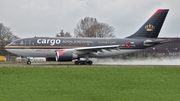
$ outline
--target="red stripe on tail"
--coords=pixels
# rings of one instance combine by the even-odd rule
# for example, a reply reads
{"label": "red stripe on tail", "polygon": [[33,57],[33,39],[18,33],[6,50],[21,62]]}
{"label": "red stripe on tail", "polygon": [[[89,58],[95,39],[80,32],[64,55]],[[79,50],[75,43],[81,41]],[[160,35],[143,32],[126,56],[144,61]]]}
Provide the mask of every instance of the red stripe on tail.
{"label": "red stripe on tail", "polygon": [[158,9],[151,17],[151,18],[161,12],[165,10],[169,10],[167,9]]}

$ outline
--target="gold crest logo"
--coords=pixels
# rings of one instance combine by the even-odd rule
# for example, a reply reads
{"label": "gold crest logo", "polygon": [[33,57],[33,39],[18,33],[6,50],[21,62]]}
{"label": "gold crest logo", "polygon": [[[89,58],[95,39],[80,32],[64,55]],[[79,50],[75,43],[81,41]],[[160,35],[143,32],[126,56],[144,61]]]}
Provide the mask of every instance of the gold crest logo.
{"label": "gold crest logo", "polygon": [[150,24],[149,24],[145,26],[146,31],[151,32],[156,28],[152,25]]}

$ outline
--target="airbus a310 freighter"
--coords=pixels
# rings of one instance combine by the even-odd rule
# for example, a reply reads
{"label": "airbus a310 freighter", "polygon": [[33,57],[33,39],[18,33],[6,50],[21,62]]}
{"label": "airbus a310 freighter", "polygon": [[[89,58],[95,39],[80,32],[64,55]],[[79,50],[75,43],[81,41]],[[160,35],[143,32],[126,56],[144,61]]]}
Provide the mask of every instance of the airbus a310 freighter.
{"label": "airbus a310 freighter", "polygon": [[[15,40],[5,47],[6,50],[14,54],[16,54],[20,56],[35,57],[46,57],[47,62],[48,61],[70,61],[75,60],[74,64],[79,65],[92,65],[93,62],[88,59],[93,58],[97,58],[110,57],[117,56],[123,54],[131,53],[136,52],[149,47],[166,42],[167,40],[157,38],[165,19],[169,9],[158,9],[145,23],[138,31],[131,35],[127,37],[122,39],[123,38],[70,38],[56,37],[52,38],[50,37],[40,37],[26,38]],[[29,60],[28,58],[27,64],[31,64],[30,58]],[[84,60],[81,59],[83,58]]]}

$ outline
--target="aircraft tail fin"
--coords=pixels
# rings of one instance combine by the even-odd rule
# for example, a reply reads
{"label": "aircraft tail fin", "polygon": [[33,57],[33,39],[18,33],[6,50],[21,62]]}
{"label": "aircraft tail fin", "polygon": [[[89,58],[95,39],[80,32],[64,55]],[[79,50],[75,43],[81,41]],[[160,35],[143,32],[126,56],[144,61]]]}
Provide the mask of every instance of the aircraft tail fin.
{"label": "aircraft tail fin", "polygon": [[158,9],[145,23],[138,31],[131,35],[125,38],[157,38],[159,34],[160,31],[165,19],[167,14],[169,10],[170,9]]}

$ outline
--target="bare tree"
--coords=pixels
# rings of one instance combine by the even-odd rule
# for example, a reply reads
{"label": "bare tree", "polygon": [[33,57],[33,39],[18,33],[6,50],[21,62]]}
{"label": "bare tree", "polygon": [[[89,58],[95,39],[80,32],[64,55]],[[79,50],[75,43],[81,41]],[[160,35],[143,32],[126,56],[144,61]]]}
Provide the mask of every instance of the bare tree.
{"label": "bare tree", "polygon": [[87,17],[83,19],[79,22],[74,30],[75,35],[79,37],[102,37],[100,38],[105,37],[114,37],[116,36],[112,33],[114,33],[114,29],[113,27],[108,25],[109,24],[103,23],[99,23],[96,18],[93,18]]}
{"label": "bare tree", "polygon": [[5,27],[1,22],[0,24],[0,55],[6,55],[7,53],[7,51],[5,51],[4,47],[11,42],[16,39],[18,39],[20,38],[12,34],[12,32],[11,32],[9,27]]}
{"label": "bare tree", "polygon": [[96,37],[102,37],[100,38],[107,37],[115,37],[114,32],[114,28],[113,27],[108,25],[109,24],[103,23],[101,23],[97,25]]}
{"label": "bare tree", "polygon": [[62,29],[59,34],[56,34],[56,37],[72,37],[70,33],[68,32],[64,33],[64,31]]}

